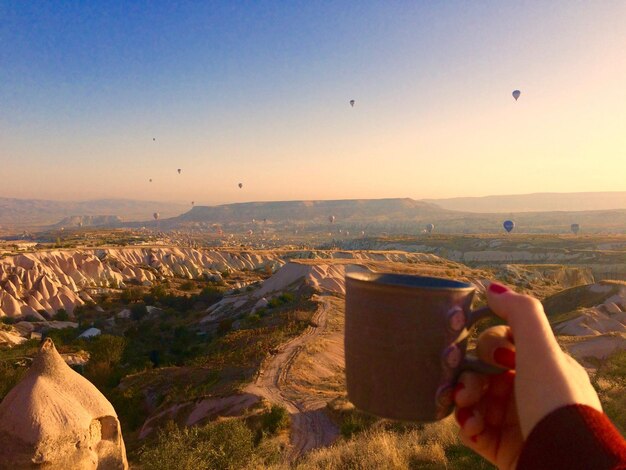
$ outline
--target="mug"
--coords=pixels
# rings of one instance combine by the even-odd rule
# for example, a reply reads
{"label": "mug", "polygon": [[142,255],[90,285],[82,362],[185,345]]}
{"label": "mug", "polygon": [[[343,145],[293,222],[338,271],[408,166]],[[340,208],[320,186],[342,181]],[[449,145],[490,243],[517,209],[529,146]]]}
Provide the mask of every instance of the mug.
{"label": "mug", "polygon": [[466,355],[467,339],[471,327],[477,320],[494,314],[487,308],[471,311],[471,303],[476,290],[472,284],[448,279],[401,274],[379,273],[346,273],[345,344],[346,375],[348,398],[358,409],[383,418],[416,422],[436,421],[448,416],[453,410],[453,389],[460,372],[468,369],[484,373],[501,373],[504,369],[487,364]]}

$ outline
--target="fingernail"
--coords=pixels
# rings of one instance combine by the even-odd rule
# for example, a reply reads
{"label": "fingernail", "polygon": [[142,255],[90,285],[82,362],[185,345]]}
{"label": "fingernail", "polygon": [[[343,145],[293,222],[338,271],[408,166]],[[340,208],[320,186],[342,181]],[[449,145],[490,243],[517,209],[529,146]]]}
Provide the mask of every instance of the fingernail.
{"label": "fingernail", "polygon": [[510,290],[506,287],[500,284],[493,282],[489,285],[489,291],[496,294],[502,294],[509,291]]}
{"label": "fingernail", "polygon": [[461,408],[457,410],[456,414],[456,418],[461,428],[463,428],[468,419],[473,416],[473,409],[470,407],[464,407],[466,408]]}
{"label": "fingernail", "polygon": [[516,361],[515,355],[516,356],[514,351],[507,348],[500,347],[495,350],[493,356],[495,361],[499,364],[509,369],[514,369]]}
{"label": "fingernail", "polygon": [[460,382],[458,382],[455,386],[452,393],[452,397],[454,402],[456,402],[456,398],[457,394],[460,390],[464,389],[465,387],[464,383]]}

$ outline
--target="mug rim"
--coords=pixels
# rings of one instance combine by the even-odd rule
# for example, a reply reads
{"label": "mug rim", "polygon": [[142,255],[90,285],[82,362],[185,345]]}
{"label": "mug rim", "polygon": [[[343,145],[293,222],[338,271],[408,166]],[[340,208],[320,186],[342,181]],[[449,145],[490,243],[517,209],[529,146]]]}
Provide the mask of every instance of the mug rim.
{"label": "mug rim", "polygon": [[[345,274],[345,278],[372,286],[385,286],[398,288],[423,289],[434,291],[454,291],[475,290],[476,286],[468,282],[445,278],[430,276],[426,276],[411,274],[384,272],[354,272]],[[423,281],[421,283],[414,281]]]}

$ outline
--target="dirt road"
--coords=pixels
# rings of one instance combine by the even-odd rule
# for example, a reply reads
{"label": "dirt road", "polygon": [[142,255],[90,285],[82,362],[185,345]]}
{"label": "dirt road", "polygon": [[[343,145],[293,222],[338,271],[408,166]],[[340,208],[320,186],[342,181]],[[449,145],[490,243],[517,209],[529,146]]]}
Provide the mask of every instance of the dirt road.
{"label": "dirt road", "polygon": [[310,397],[302,397],[298,399],[288,398],[285,392],[289,387],[289,375],[292,364],[304,346],[325,330],[328,310],[331,306],[330,302],[323,296],[315,296],[319,306],[312,319],[311,325],[299,336],[282,345],[276,354],[264,361],[254,382],[245,388],[245,392],[251,393],[262,396],[272,402],[285,407],[292,416],[291,441],[293,447],[289,457],[293,460],[309,450],[314,448],[328,445],[336,439],[339,433],[337,428],[324,411],[326,403],[322,400],[317,400]]}

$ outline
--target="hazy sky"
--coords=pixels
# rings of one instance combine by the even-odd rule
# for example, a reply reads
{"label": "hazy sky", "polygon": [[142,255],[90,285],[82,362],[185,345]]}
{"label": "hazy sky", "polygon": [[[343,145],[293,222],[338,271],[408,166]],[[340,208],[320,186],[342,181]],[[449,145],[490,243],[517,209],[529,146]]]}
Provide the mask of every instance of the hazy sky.
{"label": "hazy sky", "polygon": [[[516,1],[296,2],[157,2],[36,2],[3,0],[0,9],[0,196],[63,199],[114,197],[210,203],[261,200],[398,197],[426,198],[538,192],[626,190],[626,1],[579,2],[575,0],[535,2]],[[523,93],[516,103],[510,93],[518,87]]]}

